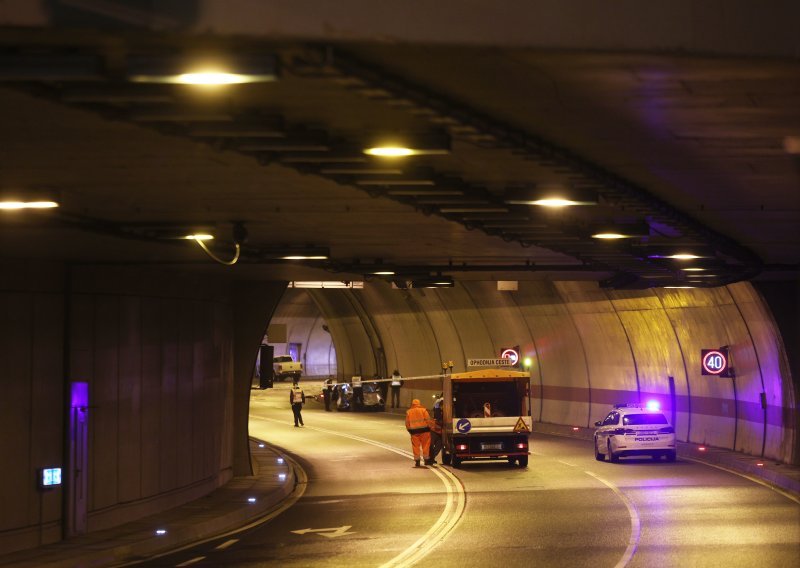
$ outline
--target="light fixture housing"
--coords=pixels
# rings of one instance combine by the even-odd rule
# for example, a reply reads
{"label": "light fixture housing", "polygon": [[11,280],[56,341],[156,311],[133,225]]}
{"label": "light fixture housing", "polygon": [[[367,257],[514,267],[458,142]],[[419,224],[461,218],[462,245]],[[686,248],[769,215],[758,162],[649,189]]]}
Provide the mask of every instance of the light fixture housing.
{"label": "light fixture housing", "polygon": [[506,204],[517,205],[528,205],[555,208],[589,205],[598,205],[597,193],[560,184],[542,184],[532,188],[511,189],[507,191],[503,199]]}
{"label": "light fixture housing", "polygon": [[127,57],[127,77],[129,81],[137,83],[155,83],[203,86],[218,86],[248,83],[260,83],[273,81],[278,78],[278,69],[277,58],[272,54],[219,57],[207,57],[184,55],[136,55]]}
{"label": "light fixture housing", "polygon": [[650,233],[649,225],[645,223],[617,223],[615,224],[609,224],[596,227],[592,230],[591,237],[600,240],[616,240],[647,237]]}
{"label": "light fixture housing", "polygon": [[363,147],[363,154],[379,158],[399,158],[423,155],[445,155],[450,153],[451,149],[450,137],[445,132],[431,132],[427,133],[411,133],[376,135],[369,137]]}

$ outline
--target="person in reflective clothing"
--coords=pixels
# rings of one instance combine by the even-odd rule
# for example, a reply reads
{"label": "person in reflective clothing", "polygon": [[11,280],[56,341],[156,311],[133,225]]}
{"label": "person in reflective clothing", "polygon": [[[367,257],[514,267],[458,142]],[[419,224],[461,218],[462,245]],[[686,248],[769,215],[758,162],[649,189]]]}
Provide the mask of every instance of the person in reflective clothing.
{"label": "person in reflective clothing", "polygon": [[442,448],[442,432],[443,418],[442,399],[441,394],[434,405],[433,412],[433,417],[430,423],[431,437],[430,452],[426,461],[426,465],[432,465],[437,464],[435,460]]}
{"label": "person in reflective clothing", "polygon": [[302,407],[305,402],[305,396],[303,391],[296,382],[289,393],[289,398],[294,417],[294,427],[304,426],[303,419],[301,413]]}
{"label": "person in reflective clothing", "polygon": [[402,387],[403,383],[399,370],[395,369],[393,372],[391,379],[391,408],[399,408],[400,406],[399,397],[400,399],[400,388]]}
{"label": "person in reflective clothing", "polygon": [[420,403],[419,399],[413,399],[411,407],[407,410],[405,424],[407,430],[411,436],[411,441],[415,462],[415,467],[420,467],[420,462],[421,456],[428,457],[430,450],[430,417],[428,411]]}

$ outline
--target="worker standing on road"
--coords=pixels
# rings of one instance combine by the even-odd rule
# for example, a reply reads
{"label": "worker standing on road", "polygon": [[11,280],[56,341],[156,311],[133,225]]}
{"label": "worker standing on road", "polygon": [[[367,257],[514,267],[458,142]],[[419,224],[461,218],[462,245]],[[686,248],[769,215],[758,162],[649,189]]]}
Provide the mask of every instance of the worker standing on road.
{"label": "worker standing on road", "polygon": [[403,384],[399,370],[395,369],[393,372],[391,379],[391,408],[399,408],[400,404],[399,400],[400,390]]}
{"label": "worker standing on road", "polygon": [[331,403],[333,387],[332,388],[333,380],[332,376],[329,376],[325,383],[323,387],[323,396],[325,411],[331,411],[330,404]]}
{"label": "worker standing on road", "polygon": [[420,456],[427,457],[430,451],[430,417],[428,411],[420,403],[419,399],[413,399],[411,407],[407,410],[405,423],[407,430],[411,436],[411,441],[415,462],[415,467],[420,467]]}
{"label": "worker standing on road", "polygon": [[299,384],[295,383],[291,389],[289,398],[294,417],[294,427],[304,426],[303,419],[301,413],[302,407],[305,402],[305,395]]}
{"label": "worker standing on road", "polygon": [[430,423],[431,436],[430,450],[425,465],[435,465],[437,457],[442,448],[442,435],[443,415],[442,404],[443,400],[441,394],[434,405],[433,412],[433,417]]}

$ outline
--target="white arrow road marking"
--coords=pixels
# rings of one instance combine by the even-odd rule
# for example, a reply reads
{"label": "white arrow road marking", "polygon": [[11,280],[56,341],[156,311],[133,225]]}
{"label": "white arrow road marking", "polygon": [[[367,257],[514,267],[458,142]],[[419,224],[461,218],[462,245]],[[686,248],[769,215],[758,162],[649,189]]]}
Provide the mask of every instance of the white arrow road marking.
{"label": "white arrow road marking", "polygon": [[314,533],[329,538],[333,538],[355,533],[355,531],[349,533],[348,530],[353,527],[348,525],[339,527],[313,529],[310,528],[292,531],[292,533],[301,535],[309,533]]}

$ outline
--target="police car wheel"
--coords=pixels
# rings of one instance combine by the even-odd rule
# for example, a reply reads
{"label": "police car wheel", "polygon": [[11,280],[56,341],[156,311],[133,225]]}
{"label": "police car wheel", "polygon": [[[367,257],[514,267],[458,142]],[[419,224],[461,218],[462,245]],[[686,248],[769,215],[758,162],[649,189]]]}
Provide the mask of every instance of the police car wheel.
{"label": "police car wheel", "polygon": [[518,459],[519,465],[520,467],[524,468],[528,466],[528,456],[520,456]]}
{"label": "police car wheel", "polygon": [[460,467],[461,463],[461,459],[454,455],[451,457],[452,465],[452,466],[456,468]]}
{"label": "police car wheel", "polygon": [[669,462],[675,462],[676,460],[676,452],[673,450],[666,453],[666,460]]}
{"label": "police car wheel", "polygon": [[609,460],[613,463],[618,463],[619,461],[619,456],[613,453],[612,449],[611,448],[611,443],[609,440],[607,447],[608,451],[607,454],[609,458]]}
{"label": "police car wheel", "polygon": [[598,448],[597,439],[595,439],[595,444],[594,442],[595,450],[595,459],[598,461],[605,461],[605,456],[601,453],[599,452]]}

